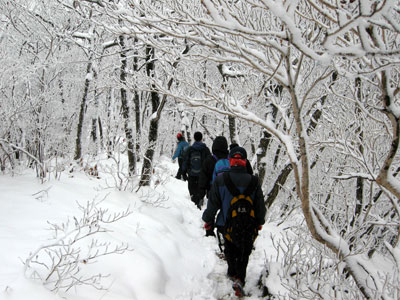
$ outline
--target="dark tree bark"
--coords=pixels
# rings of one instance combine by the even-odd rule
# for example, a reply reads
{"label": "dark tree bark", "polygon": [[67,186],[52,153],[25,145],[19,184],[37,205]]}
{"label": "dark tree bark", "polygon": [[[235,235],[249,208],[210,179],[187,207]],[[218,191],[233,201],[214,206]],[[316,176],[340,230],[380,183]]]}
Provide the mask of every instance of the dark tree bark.
{"label": "dark tree bark", "polygon": [[257,171],[259,179],[260,184],[264,181],[266,170],[266,162],[262,160],[264,159],[262,158],[266,157],[268,147],[270,143],[272,136],[269,132],[265,131],[263,131],[263,135],[258,146],[257,153]]}
{"label": "dark tree bark", "polygon": [[[81,102],[79,116],[77,128],[77,134],[75,144],[75,151],[74,160],[78,160],[81,158],[82,154],[82,147],[81,143],[82,135],[82,130],[84,122],[84,118],[86,109],[86,105],[88,98],[89,89],[91,78],[90,80],[90,76],[86,76],[84,87],[84,90]],[[86,74],[89,75],[92,71],[92,55],[89,59],[89,64],[88,62]]]}
{"label": "dark tree bark", "polygon": [[129,175],[131,176],[135,173],[136,167],[136,161],[134,147],[134,139],[132,129],[130,126],[130,114],[128,101],[127,96],[126,84],[127,70],[127,50],[125,44],[125,38],[122,34],[119,38],[119,43],[121,48],[120,55],[121,62],[120,73],[120,78],[121,86],[120,90],[122,115],[124,120],[124,127],[125,135],[127,143],[129,171]]}
{"label": "dark tree bark", "polygon": [[230,116],[228,116],[229,127],[229,131],[230,139],[231,143],[237,143],[236,138],[236,119],[234,117]]}
{"label": "dark tree bark", "polygon": [[[139,183],[139,187],[144,186],[149,186],[151,177],[152,169],[152,163],[154,155],[158,134],[158,130],[159,118],[156,118],[155,114],[156,114],[159,107],[160,101],[159,95],[156,90],[154,83],[152,83],[151,86],[150,98],[152,107],[152,117],[150,121],[149,133],[148,138],[148,146],[145,152],[142,169],[140,182]],[[154,48],[148,45],[146,48],[146,70],[148,78],[153,78],[155,69],[154,56]]]}
{"label": "dark tree bark", "polygon": [[[265,156],[266,158],[268,148],[271,140],[272,136],[269,132],[265,131],[263,131],[263,135],[260,140],[257,151],[256,150],[257,160],[257,172],[259,177],[260,183],[263,183],[265,177],[266,169],[266,162],[262,161]],[[274,121],[275,119],[277,114],[277,110],[275,106],[271,105],[272,111],[272,117]]]}

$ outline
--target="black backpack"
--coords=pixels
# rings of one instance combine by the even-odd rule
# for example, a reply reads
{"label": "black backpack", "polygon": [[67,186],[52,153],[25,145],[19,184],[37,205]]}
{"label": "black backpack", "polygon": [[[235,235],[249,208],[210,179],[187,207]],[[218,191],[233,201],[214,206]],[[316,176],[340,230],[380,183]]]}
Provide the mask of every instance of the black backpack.
{"label": "black backpack", "polygon": [[253,200],[251,196],[258,186],[258,181],[257,177],[253,176],[246,190],[242,193],[241,193],[231,180],[229,172],[225,172],[223,175],[225,185],[233,197],[230,203],[230,207],[228,211],[227,217],[224,228],[224,235],[227,240],[231,242],[240,249],[245,249],[252,245],[258,234],[258,225],[255,218],[254,205]]}
{"label": "black backpack", "polygon": [[202,151],[197,149],[192,148],[189,154],[190,155],[189,160],[189,169],[188,171],[189,175],[194,176],[199,176],[201,171],[203,159],[202,158]]}

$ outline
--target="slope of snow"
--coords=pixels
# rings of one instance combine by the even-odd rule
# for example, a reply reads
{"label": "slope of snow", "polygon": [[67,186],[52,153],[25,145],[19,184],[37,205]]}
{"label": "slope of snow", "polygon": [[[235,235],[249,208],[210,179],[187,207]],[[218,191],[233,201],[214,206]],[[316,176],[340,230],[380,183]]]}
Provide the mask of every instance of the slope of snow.
{"label": "slope of snow", "polygon": [[[136,192],[120,191],[104,187],[105,174],[100,173],[98,178],[87,175],[83,172],[64,173],[59,180],[52,179],[42,185],[30,170],[16,176],[0,175],[0,266],[0,298],[9,300],[44,299],[86,300],[91,299],[111,300],[138,299],[148,300],[185,299],[216,299],[233,294],[230,281],[226,277],[226,263],[216,255],[219,251],[216,238],[205,237],[201,217],[202,212],[193,205],[189,199],[186,182],[174,179],[178,164],[173,164],[166,158],[162,158],[159,171],[162,178],[161,183],[151,188],[143,188]],[[78,203],[84,206],[88,201],[105,199],[98,205],[107,208],[111,214],[129,209],[132,213],[119,221],[108,225],[108,232],[95,234],[93,238],[114,244],[127,243],[132,250],[100,257],[80,266],[83,274],[94,274],[110,275],[101,280],[104,289],[99,290],[87,285],[80,285],[67,291],[61,291],[57,294],[50,291],[38,280],[32,278],[30,269],[25,273],[23,263],[34,250],[51,242],[53,236],[48,223],[59,224],[80,217],[81,212],[78,208]],[[269,236],[276,229],[271,225],[266,225],[256,243],[256,249],[251,255],[248,270],[246,290],[252,294],[248,299],[258,299],[260,292],[256,285],[263,268],[265,259],[274,254]],[[89,245],[91,237],[84,242]]]}

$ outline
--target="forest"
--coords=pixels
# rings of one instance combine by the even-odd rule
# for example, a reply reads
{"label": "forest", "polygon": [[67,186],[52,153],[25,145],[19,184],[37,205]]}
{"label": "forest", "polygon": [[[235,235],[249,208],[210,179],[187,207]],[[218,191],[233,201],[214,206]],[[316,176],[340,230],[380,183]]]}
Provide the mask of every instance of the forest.
{"label": "forest", "polygon": [[324,299],[398,299],[400,295],[400,182],[399,178],[400,84],[400,0],[167,0],[0,0],[0,166],[2,174],[18,174],[19,169],[33,169],[42,182],[57,180],[63,172],[82,170],[96,177],[98,157],[105,156],[111,162],[105,171],[113,177],[110,187],[134,193],[155,183],[154,170],[161,155],[172,156],[176,146],[175,135],[181,131],[191,143],[194,131],[202,131],[209,148],[215,136],[222,135],[245,148],[262,185],[267,209],[273,211],[268,222],[283,222],[289,219],[297,220],[293,241],[288,241],[285,257],[287,263],[286,275],[297,277],[290,289],[293,298]]}

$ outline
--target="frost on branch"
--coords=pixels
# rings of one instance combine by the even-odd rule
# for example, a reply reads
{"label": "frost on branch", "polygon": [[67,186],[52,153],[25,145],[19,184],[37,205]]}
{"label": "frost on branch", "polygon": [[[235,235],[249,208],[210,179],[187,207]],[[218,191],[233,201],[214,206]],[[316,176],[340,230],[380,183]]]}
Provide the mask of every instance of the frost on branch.
{"label": "frost on branch", "polygon": [[87,202],[85,206],[78,205],[82,215],[78,218],[74,216],[63,223],[59,224],[55,224],[48,222],[53,235],[49,243],[41,246],[30,254],[30,255],[24,262],[26,276],[42,282],[46,287],[55,292],[66,291],[81,285],[88,285],[98,289],[104,289],[101,282],[102,278],[109,276],[100,273],[96,274],[91,274],[89,265],[95,263],[97,259],[103,256],[113,254],[120,254],[132,250],[124,243],[115,245],[108,241],[101,241],[102,234],[112,232],[107,226],[126,217],[132,213],[129,209],[118,213],[111,213],[106,209],[97,206],[101,201],[92,200]]}

